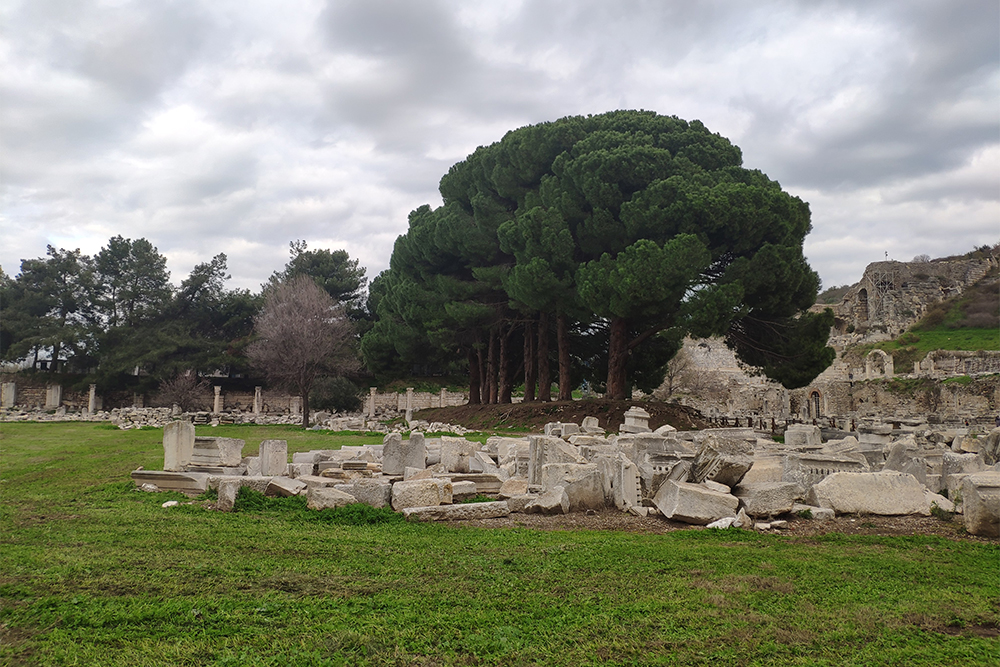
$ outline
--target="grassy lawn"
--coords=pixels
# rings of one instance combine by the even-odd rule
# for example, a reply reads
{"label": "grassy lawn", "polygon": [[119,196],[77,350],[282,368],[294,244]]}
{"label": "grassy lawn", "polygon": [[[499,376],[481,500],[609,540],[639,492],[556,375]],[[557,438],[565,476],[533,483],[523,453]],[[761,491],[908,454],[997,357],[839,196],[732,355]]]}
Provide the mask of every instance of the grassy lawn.
{"label": "grassy lawn", "polygon": [[[332,513],[308,513],[291,501],[269,503],[264,509],[227,514],[206,510],[201,503],[164,509],[160,503],[183,496],[135,492],[127,474],[138,466],[161,468],[160,431],[117,431],[87,423],[23,424],[0,424],[0,664],[24,665],[536,665],[730,664],[741,665],[996,665],[1000,657],[996,628],[1000,617],[1000,545],[927,538],[851,537],[835,534],[809,539],[727,531],[692,530],[656,535],[578,531],[485,530],[393,522],[348,526]],[[264,438],[286,438],[292,451],[381,441],[379,437],[306,432],[289,427],[234,426],[198,429],[199,433],[244,438],[250,455]]]}

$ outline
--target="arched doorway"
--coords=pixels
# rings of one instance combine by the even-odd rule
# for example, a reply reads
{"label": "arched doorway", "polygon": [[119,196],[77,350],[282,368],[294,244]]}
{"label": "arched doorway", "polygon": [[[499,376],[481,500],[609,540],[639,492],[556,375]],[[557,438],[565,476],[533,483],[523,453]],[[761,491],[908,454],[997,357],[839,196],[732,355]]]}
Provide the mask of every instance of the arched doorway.
{"label": "arched doorway", "polygon": [[810,401],[809,401],[811,416],[813,419],[821,417],[820,400],[820,395],[818,391],[813,391],[810,395]]}
{"label": "arched doorway", "polygon": [[869,319],[869,314],[868,293],[866,289],[862,288],[858,293],[857,312],[857,319],[862,322],[867,322]]}

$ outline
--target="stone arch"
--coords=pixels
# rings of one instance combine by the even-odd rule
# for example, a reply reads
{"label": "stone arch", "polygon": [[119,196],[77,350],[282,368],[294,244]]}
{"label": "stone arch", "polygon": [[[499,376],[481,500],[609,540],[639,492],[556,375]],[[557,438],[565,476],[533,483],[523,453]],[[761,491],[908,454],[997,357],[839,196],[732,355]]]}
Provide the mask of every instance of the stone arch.
{"label": "stone arch", "polygon": [[878,349],[874,349],[867,355],[865,363],[866,379],[873,379],[877,377],[891,378],[894,374],[893,357],[882,350]]}
{"label": "stone arch", "polygon": [[822,416],[821,401],[821,396],[818,390],[810,391],[808,404],[811,418],[815,419]]}

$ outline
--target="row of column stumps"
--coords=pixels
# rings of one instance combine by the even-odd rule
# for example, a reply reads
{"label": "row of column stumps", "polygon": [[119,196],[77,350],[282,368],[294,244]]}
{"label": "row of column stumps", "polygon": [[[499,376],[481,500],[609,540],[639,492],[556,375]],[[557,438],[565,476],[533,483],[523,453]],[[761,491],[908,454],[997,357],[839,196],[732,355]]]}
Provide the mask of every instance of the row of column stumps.
{"label": "row of column stumps", "polygon": [[[414,388],[408,387],[406,391],[405,418],[407,422],[412,421]],[[376,403],[377,387],[370,387],[369,399],[367,408],[368,418],[375,418]],[[440,407],[446,407],[448,389],[441,387],[439,395]]]}

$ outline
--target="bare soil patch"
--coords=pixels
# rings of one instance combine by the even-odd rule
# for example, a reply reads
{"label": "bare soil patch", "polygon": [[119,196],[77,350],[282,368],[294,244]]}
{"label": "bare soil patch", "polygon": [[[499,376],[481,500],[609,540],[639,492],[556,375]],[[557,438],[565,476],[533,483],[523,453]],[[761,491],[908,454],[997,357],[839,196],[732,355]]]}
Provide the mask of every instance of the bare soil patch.
{"label": "bare soil patch", "polygon": [[488,405],[469,405],[421,410],[415,415],[419,419],[453,424],[476,430],[507,430],[523,432],[541,432],[545,424],[552,422],[568,422],[580,424],[585,416],[597,417],[600,426],[609,432],[617,432],[624,419],[623,415],[632,406],[641,407],[650,414],[649,427],[653,429],[668,424],[680,430],[692,430],[710,427],[709,422],[695,409],[674,404],[655,401],[624,401],[594,398],[571,401],[562,401]]}
{"label": "bare soil patch", "polygon": [[[959,521],[947,522],[932,517],[914,516],[840,516],[825,522],[793,516],[782,518],[788,521],[788,528],[783,530],[770,530],[770,534],[799,538],[807,538],[828,534],[891,536],[935,536],[948,539],[997,544],[998,540],[965,533]],[[512,514],[506,517],[494,519],[450,522],[456,526],[471,526],[485,528],[523,528],[541,530],[600,530],[655,534],[663,534],[679,530],[705,530],[705,528],[667,519],[661,516],[640,517],[612,509],[599,511],[577,512],[566,515]]]}

